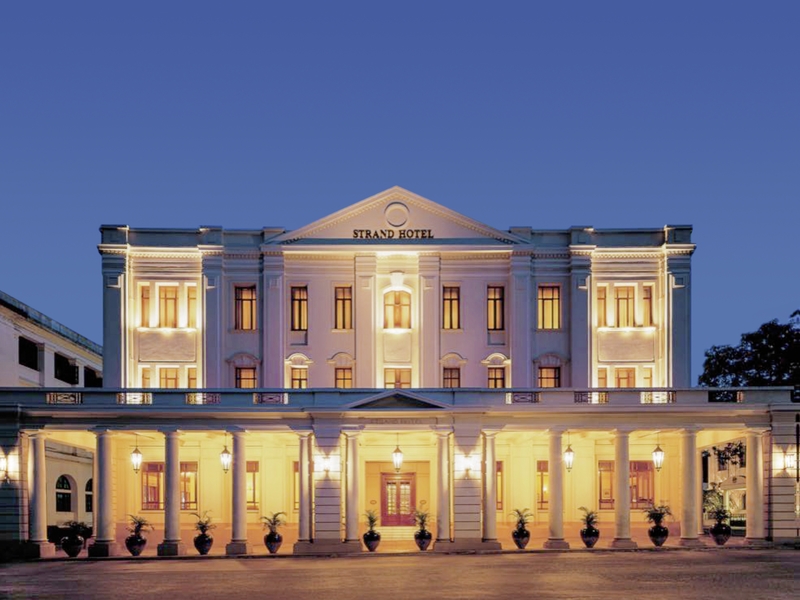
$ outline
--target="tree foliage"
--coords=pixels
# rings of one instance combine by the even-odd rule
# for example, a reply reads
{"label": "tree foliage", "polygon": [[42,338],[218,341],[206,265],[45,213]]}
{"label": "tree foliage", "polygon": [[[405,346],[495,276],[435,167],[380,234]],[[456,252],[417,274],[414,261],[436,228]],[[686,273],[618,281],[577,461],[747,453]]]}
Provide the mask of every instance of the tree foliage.
{"label": "tree foliage", "polygon": [[800,385],[800,310],[793,313],[788,323],[783,324],[773,320],[763,324],[757,331],[743,334],[740,343],[735,346],[721,345],[712,347],[706,351],[703,372],[699,379],[699,385],[715,387],[772,386]]}

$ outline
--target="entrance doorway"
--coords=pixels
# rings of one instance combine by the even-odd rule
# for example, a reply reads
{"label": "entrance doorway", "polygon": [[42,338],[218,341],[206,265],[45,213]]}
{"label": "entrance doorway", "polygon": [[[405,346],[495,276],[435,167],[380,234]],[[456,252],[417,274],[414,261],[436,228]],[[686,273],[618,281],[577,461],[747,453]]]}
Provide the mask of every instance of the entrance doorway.
{"label": "entrance doorway", "polygon": [[382,485],[381,492],[381,526],[413,526],[415,522],[413,511],[416,504],[416,477],[414,473],[396,474],[382,473],[381,478]]}

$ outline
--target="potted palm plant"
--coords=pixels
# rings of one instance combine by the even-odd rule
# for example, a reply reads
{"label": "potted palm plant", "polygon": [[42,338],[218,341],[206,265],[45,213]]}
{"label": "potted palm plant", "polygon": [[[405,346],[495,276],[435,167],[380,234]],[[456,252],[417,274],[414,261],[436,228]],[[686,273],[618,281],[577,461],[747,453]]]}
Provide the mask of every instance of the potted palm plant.
{"label": "potted palm plant", "polygon": [[368,529],[363,535],[364,542],[370,552],[374,552],[377,548],[381,539],[380,533],[374,529],[378,522],[378,514],[373,510],[369,510],[364,514],[367,517]]}
{"label": "potted palm plant", "polygon": [[530,532],[527,530],[526,525],[532,517],[532,514],[528,508],[523,509],[513,509],[510,515],[516,520],[515,528],[512,532],[512,538],[518,549],[524,549],[530,540]]}
{"label": "potted palm plant", "polygon": [[652,504],[643,510],[647,521],[654,525],[648,529],[648,534],[651,540],[656,547],[663,546],[669,535],[669,529],[662,524],[666,516],[672,515],[669,505],[659,505],[657,506]]}
{"label": "potted palm plant", "polygon": [[134,556],[139,556],[144,549],[147,543],[147,539],[142,534],[143,531],[153,530],[151,524],[143,517],[133,515],[129,515],[131,524],[127,527],[130,534],[125,540],[125,545],[129,552]]}
{"label": "potted palm plant", "polygon": [[192,513],[197,519],[195,523],[195,530],[200,533],[194,538],[194,546],[201,555],[207,555],[213,544],[213,537],[208,532],[216,527],[216,525],[212,523],[212,519],[208,514],[209,511],[204,511],[201,516],[198,512]]}
{"label": "potted palm plant", "polygon": [[414,513],[415,522],[418,528],[418,529],[414,534],[415,542],[421,551],[425,551],[430,546],[432,539],[432,533],[426,529],[429,517],[429,512],[421,510],[415,510]]}
{"label": "potted palm plant", "polygon": [[264,542],[270,554],[273,554],[277,552],[281,545],[283,540],[282,536],[278,531],[279,527],[285,524],[284,516],[285,512],[276,512],[268,516],[262,516],[261,518],[264,523],[264,528],[268,528],[269,532],[264,537]]}
{"label": "potted palm plant", "polygon": [[67,535],[61,539],[60,544],[61,547],[69,557],[77,557],[84,546],[85,537],[90,528],[84,522],[72,520],[64,523],[64,525],[67,529]]}
{"label": "potted palm plant", "polygon": [[597,511],[587,509],[586,507],[579,507],[579,510],[583,511],[583,515],[581,517],[581,522],[585,525],[580,531],[581,539],[587,548],[593,548],[600,536],[600,532],[595,526],[599,518]]}
{"label": "potted palm plant", "polygon": [[723,545],[730,539],[732,531],[731,527],[727,522],[731,518],[731,513],[723,507],[721,506],[710,509],[707,513],[710,518],[714,519],[715,523],[710,530],[711,535],[717,545]]}

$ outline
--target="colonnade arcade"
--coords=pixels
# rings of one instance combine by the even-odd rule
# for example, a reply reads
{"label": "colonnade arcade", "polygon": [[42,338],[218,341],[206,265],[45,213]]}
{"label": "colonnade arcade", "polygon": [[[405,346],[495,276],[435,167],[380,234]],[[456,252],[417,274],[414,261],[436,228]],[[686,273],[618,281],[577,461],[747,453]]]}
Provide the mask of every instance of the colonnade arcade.
{"label": "colonnade arcade", "polygon": [[[251,554],[262,535],[259,517],[281,511],[287,515],[286,550],[298,553],[359,552],[368,509],[379,514],[379,529],[385,536],[394,530],[412,532],[414,510],[429,512],[437,551],[496,549],[509,542],[510,510],[528,508],[544,532],[530,547],[569,548],[564,526],[577,526],[581,505],[599,511],[605,545],[615,548],[637,547],[630,527],[641,523],[643,503],[670,504],[674,515],[671,528],[680,523],[679,545],[697,545],[702,528],[703,449],[727,440],[742,439],[746,442],[746,536],[751,542],[764,539],[764,429],[683,426],[679,424],[575,429],[552,421],[544,426],[519,420],[491,418],[369,417],[344,418],[339,414],[310,421],[243,426],[216,420],[212,429],[184,422],[179,426],[129,423],[120,428],[100,427],[81,430],[28,430],[31,473],[29,484],[29,540],[47,554],[47,503],[54,490],[47,489],[46,438],[94,450],[94,539],[89,548],[90,555],[105,556],[119,553],[128,515],[142,515],[156,527],[150,537],[159,556],[184,554],[193,536],[194,513],[208,513],[218,526],[214,536],[228,555]],[[652,450],[657,446],[665,451],[663,466],[652,468]],[[142,460],[135,470],[130,457],[138,452]],[[228,466],[220,459],[226,451],[231,458]]]}

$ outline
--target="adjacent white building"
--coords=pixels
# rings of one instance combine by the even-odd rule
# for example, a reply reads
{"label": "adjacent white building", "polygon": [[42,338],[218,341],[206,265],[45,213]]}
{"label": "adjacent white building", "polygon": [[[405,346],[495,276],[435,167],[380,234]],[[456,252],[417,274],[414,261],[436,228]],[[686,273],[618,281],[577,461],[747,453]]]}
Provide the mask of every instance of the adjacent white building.
{"label": "adjacent white building", "polygon": [[[97,452],[97,524],[93,555],[118,552],[127,515],[142,514],[155,524],[159,555],[182,554],[191,540],[193,512],[212,510],[227,554],[252,553],[259,542],[261,515],[284,510],[289,519],[286,550],[299,553],[360,551],[366,510],[376,510],[384,536],[409,540],[413,508],[432,513],[437,550],[492,549],[506,542],[510,509],[531,508],[545,548],[565,548],[576,532],[580,505],[600,510],[605,542],[620,549],[636,546],[640,510],[652,502],[672,505],[675,544],[698,545],[702,528],[701,491],[717,482],[751,541],[795,539],[793,426],[797,408],[790,389],[730,391],[690,389],[691,257],[694,250],[689,225],[632,230],[492,228],[400,188],[393,188],[299,229],[225,230],[219,227],[173,230],[103,226],[101,242],[104,319],[104,389],[62,396],[17,390],[0,393],[0,409],[16,404],[27,417],[8,433],[14,451],[35,464],[41,437]],[[53,493],[44,477],[20,467],[18,489],[36,497]],[[30,526],[19,537],[39,554],[49,552],[41,539],[36,502],[31,502]],[[741,447],[747,458],[732,471],[714,462],[720,448]],[[220,465],[220,453],[232,454],[230,473]],[[656,446],[665,451],[663,466],[652,461]],[[130,456],[141,454],[142,464],[133,469]],[[392,463],[397,448],[404,460]]]}

